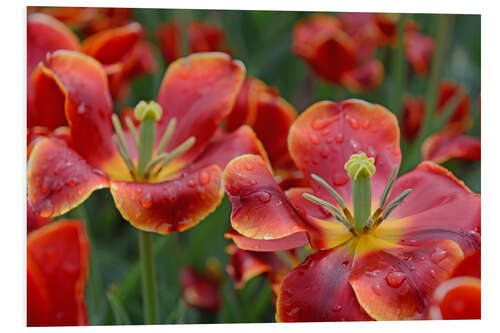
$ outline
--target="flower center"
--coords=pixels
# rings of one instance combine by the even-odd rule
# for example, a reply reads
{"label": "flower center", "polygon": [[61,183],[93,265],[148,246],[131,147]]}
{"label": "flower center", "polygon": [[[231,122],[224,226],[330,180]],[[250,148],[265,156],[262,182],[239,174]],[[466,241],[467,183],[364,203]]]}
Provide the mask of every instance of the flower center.
{"label": "flower center", "polygon": [[324,207],[332,213],[336,219],[340,222],[354,235],[358,237],[361,234],[378,227],[405,198],[411,193],[412,189],[406,189],[390,202],[386,203],[392,189],[397,175],[398,169],[397,165],[394,166],[388,182],[385,187],[377,208],[372,213],[372,202],[371,177],[375,174],[376,170],[374,163],[374,158],[368,158],[364,152],[360,152],[351,156],[344,166],[351,180],[352,191],[353,213],[347,208],[345,202],[338,192],[323,179],[315,174],[311,174],[312,178],[326,189],[334,198],[339,207],[334,204],[307,193],[303,194],[305,198],[315,203]]}
{"label": "flower center", "polygon": [[134,115],[141,122],[138,131],[130,118],[127,117],[125,121],[133,139],[138,157],[135,164],[130,157],[130,150],[125,137],[124,132],[117,114],[113,114],[112,119],[115,134],[113,138],[114,143],[121,157],[127,166],[133,179],[139,181],[148,181],[155,177],[173,160],[190,149],[195,142],[195,137],[190,137],[178,146],[169,152],[164,152],[166,147],[174,133],[176,125],[176,118],[171,118],[155,152],[156,124],[161,117],[163,111],[160,105],[154,101],[148,102],[142,101],[137,104],[134,110]]}

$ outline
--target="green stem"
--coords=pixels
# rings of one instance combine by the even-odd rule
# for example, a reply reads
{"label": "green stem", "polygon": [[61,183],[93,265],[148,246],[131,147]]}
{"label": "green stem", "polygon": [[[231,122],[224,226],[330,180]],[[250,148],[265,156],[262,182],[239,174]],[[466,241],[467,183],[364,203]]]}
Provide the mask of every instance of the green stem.
{"label": "green stem", "polygon": [[358,232],[362,232],[370,216],[371,212],[371,177],[363,172],[361,172],[356,179],[352,181],[352,189],[354,217],[354,227]]}
{"label": "green stem", "polygon": [[436,108],[439,84],[443,68],[452,22],[453,16],[451,15],[437,15],[437,32],[435,40],[435,44],[436,46],[432,60],[431,70],[426,98],[426,106],[422,128],[419,134],[419,137],[417,141],[419,147],[429,133],[432,123],[432,116]]}
{"label": "green stem", "polygon": [[391,91],[391,99],[390,106],[393,113],[400,119],[401,113],[401,109],[403,93],[405,87],[406,68],[406,64],[404,54],[404,27],[406,19],[406,15],[401,13],[398,23],[398,28],[397,32],[398,36],[398,40],[397,45],[392,57],[392,66],[394,71],[393,80],[393,88]]}
{"label": "green stem", "polygon": [[154,259],[152,241],[153,237],[150,232],[143,231],[139,231],[139,240],[141,264],[142,276],[143,305],[145,324],[157,324],[157,312],[158,304],[157,293],[154,264]]}
{"label": "green stem", "polygon": [[154,148],[154,143],[156,135],[156,120],[151,116],[146,116],[141,122],[140,128],[139,139],[139,152],[137,172],[140,179],[144,177],[148,163],[150,162],[153,156]]}

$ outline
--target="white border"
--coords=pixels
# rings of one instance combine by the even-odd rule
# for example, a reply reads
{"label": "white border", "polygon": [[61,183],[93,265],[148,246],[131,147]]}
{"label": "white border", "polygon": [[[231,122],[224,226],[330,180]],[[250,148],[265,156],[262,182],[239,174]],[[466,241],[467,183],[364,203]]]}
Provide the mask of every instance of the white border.
{"label": "white border", "polygon": [[[25,169],[26,143],[25,127],[26,121],[25,72],[26,68],[25,41],[25,5],[94,6],[160,8],[175,8],[182,4],[182,8],[243,9],[326,11],[357,11],[482,14],[482,69],[482,143],[482,176],[483,294],[483,319],[479,321],[430,321],[426,322],[291,324],[195,325],[142,327],[138,329],[149,331],[185,331],[204,330],[254,332],[258,330],[298,331],[309,330],[331,330],[383,332],[392,331],[418,332],[439,329],[463,331],[478,331],[496,326],[500,280],[498,259],[500,251],[498,239],[493,237],[500,235],[499,204],[499,164],[498,153],[500,145],[499,128],[500,123],[499,82],[500,78],[499,63],[500,51],[499,47],[500,19],[495,1],[438,1],[434,0],[400,1],[369,0],[361,1],[329,1],[310,0],[302,2],[283,1],[279,2],[255,0],[242,2],[214,0],[208,1],[179,1],[151,0],[131,1],[54,0],[50,1],[3,2],[1,11],[2,33],[2,53],[0,87],[2,101],[1,146],[2,162],[0,196],[2,218],[0,224],[1,265],[0,284],[1,291],[0,304],[0,323],[2,331],[10,332],[15,328],[23,328],[25,321],[25,201],[26,173]],[[95,328],[64,328],[60,330],[91,329],[95,331],[118,332],[137,330],[137,327],[99,327]],[[41,331],[53,332],[54,328],[42,328]]]}

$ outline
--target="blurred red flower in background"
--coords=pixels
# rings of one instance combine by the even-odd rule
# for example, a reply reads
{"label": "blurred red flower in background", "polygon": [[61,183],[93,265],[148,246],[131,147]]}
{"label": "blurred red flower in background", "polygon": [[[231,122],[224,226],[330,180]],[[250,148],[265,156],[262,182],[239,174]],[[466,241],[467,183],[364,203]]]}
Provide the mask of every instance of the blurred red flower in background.
{"label": "blurred red flower in background", "polygon": [[191,267],[184,267],[181,272],[180,277],[181,286],[184,301],[190,306],[212,312],[217,312],[220,310],[222,303],[220,293],[221,277],[211,271],[207,271],[203,273],[200,273],[195,269]]}

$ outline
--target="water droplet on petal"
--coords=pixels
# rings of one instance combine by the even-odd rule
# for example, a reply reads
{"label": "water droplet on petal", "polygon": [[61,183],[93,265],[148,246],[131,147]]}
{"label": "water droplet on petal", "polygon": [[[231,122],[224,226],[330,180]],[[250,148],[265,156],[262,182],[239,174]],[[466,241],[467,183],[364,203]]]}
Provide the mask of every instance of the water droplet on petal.
{"label": "water droplet on petal", "polygon": [[435,279],[437,276],[437,275],[434,269],[431,269],[429,272],[431,276],[431,277]]}
{"label": "water droplet on petal", "polygon": [[140,204],[145,208],[148,208],[152,206],[152,198],[151,193],[148,192],[143,195],[140,200]]}
{"label": "water droplet on petal", "polygon": [[448,255],[446,251],[441,249],[436,249],[432,254],[430,258],[432,262],[436,264],[440,262],[448,256],[446,255]]}
{"label": "water droplet on petal", "polygon": [[378,283],[372,286],[372,288],[373,292],[377,295],[379,296],[382,295],[382,291],[381,287]]}
{"label": "water droplet on petal", "polygon": [[328,150],[324,149],[323,148],[320,152],[321,157],[325,159],[328,157]]}
{"label": "water droplet on petal", "polygon": [[244,166],[246,170],[250,171],[254,170],[254,166],[250,164],[247,164]]}
{"label": "water droplet on petal", "polygon": [[342,133],[338,133],[335,137],[335,141],[340,144],[343,142],[344,138],[343,134]]}
{"label": "water droplet on petal", "polygon": [[199,181],[201,185],[205,185],[209,183],[210,179],[210,174],[204,170],[202,170],[199,174]]}
{"label": "water droplet on petal", "polygon": [[370,120],[364,120],[362,123],[362,128],[366,129],[369,128],[370,124]]}
{"label": "water droplet on petal", "polygon": [[194,182],[191,178],[188,182],[188,186],[192,188],[196,186],[195,180]]}
{"label": "water droplet on petal", "polygon": [[86,107],[84,103],[81,103],[78,107],[77,112],[78,114],[83,115],[85,113],[86,109]]}
{"label": "water droplet on petal", "polygon": [[78,185],[79,183],[80,185],[80,180],[76,178],[72,178],[72,179],[67,180],[65,184],[67,185],[65,186],[73,187]]}
{"label": "water droplet on petal", "polygon": [[329,125],[333,122],[333,118],[320,118],[322,119],[317,119],[313,121],[312,125],[313,129],[318,130],[319,130],[323,129]]}
{"label": "water droplet on petal", "polygon": [[335,312],[340,312],[343,308],[343,306],[341,305],[337,305],[333,307],[332,311]]}
{"label": "water droplet on petal", "polygon": [[258,197],[261,202],[266,203],[270,201],[271,199],[271,194],[267,192],[260,192],[259,194],[258,192]]}
{"label": "water droplet on petal", "polygon": [[317,145],[320,143],[318,139],[317,135],[311,132],[309,134],[309,138],[312,144]]}
{"label": "water droplet on petal", "polygon": [[359,124],[357,120],[354,118],[349,118],[349,124],[353,129],[357,129],[359,128]]}
{"label": "water droplet on petal", "polygon": [[348,182],[348,178],[346,176],[338,174],[333,177],[333,184],[336,186],[342,186],[346,184]]}
{"label": "water droplet on petal", "polygon": [[402,272],[397,271],[393,271],[389,273],[388,273],[385,279],[388,285],[392,287],[399,287],[403,282],[406,278],[406,275]]}
{"label": "water droplet on petal", "polygon": [[54,211],[54,209],[52,203],[51,204],[50,200],[46,200],[42,203],[41,203],[38,209],[38,213],[41,217],[46,218],[51,217]]}

